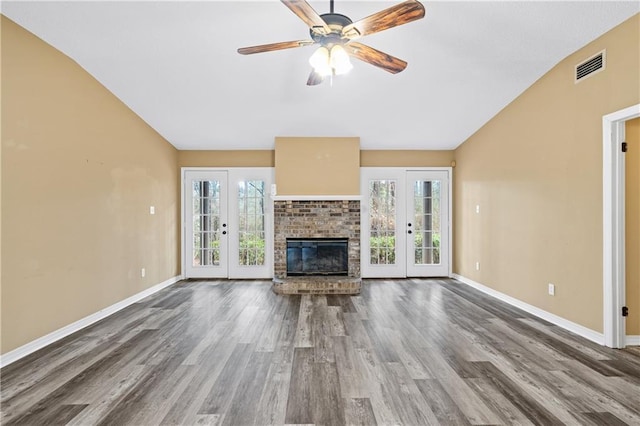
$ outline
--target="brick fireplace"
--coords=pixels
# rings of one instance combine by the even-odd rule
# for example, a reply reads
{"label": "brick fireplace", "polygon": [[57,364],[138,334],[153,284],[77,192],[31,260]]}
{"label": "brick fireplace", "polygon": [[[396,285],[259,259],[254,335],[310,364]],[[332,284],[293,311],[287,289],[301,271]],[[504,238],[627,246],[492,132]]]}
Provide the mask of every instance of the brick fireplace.
{"label": "brick fireplace", "polygon": [[[360,269],[360,201],[356,199],[326,200],[303,200],[291,199],[281,200],[275,199],[274,204],[274,291],[283,294],[301,294],[305,293],[320,294],[358,294],[361,288]],[[348,240],[348,265],[347,276],[287,276],[287,239],[304,239],[302,238],[317,239],[321,238],[342,239]]]}

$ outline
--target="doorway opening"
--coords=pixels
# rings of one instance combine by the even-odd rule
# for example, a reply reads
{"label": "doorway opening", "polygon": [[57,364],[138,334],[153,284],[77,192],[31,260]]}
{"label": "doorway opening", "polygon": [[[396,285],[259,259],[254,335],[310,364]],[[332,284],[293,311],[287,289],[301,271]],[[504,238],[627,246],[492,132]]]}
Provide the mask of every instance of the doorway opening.
{"label": "doorway opening", "polygon": [[625,318],[622,313],[625,305],[625,200],[625,159],[622,145],[625,140],[625,128],[626,122],[640,116],[640,104],[632,106],[603,116],[603,282],[604,338],[606,346],[614,348],[622,348],[626,346]]}

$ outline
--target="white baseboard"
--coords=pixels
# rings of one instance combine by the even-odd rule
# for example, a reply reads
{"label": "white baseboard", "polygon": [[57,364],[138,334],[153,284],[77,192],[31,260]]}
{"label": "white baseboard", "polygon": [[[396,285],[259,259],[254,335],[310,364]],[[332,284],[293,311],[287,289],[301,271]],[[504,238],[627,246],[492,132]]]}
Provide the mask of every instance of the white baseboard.
{"label": "white baseboard", "polygon": [[470,279],[453,273],[453,278],[480,291],[504,302],[509,304],[558,326],[596,343],[605,346],[604,334],[600,333],[541,309],[483,285]]}
{"label": "white baseboard", "polygon": [[0,368],[4,367],[38,350],[63,338],[92,324],[105,318],[145,298],[183,279],[182,274],[171,278],[119,302],[81,319],[73,323],[63,327],[0,356]]}
{"label": "white baseboard", "polygon": [[625,338],[625,346],[640,346],[640,335],[627,335]]}

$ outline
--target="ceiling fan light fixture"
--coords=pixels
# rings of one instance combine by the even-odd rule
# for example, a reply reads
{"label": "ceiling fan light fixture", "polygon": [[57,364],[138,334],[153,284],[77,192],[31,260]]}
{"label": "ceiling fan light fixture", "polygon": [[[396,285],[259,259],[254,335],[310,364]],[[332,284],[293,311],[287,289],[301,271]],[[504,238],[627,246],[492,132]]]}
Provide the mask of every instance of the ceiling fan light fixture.
{"label": "ceiling fan light fixture", "polygon": [[317,73],[323,76],[327,76],[331,75],[332,71],[330,65],[330,52],[326,47],[322,46],[316,50],[310,58],[309,61],[310,64]]}
{"label": "ceiling fan light fixture", "polygon": [[330,66],[334,71],[336,75],[340,75],[348,73],[353,67],[350,60],[349,56],[343,46],[339,44],[335,44],[331,49],[329,59]]}
{"label": "ceiling fan light fixture", "polygon": [[324,46],[319,47],[312,55],[309,60],[310,65],[312,66],[315,72],[324,77],[332,75],[340,75],[348,73],[353,67],[348,54],[342,45],[336,44],[329,49],[328,47]]}

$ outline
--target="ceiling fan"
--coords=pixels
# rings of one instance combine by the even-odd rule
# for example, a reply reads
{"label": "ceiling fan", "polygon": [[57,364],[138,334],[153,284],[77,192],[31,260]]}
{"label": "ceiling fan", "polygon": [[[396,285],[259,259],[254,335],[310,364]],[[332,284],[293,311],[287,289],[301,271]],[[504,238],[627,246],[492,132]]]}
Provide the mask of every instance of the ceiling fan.
{"label": "ceiling fan", "polygon": [[275,43],[239,48],[238,53],[245,55],[273,51],[319,44],[320,46],[311,57],[309,61],[313,68],[307,82],[309,86],[321,84],[326,77],[348,72],[352,68],[349,57],[353,57],[383,69],[394,74],[401,72],[406,68],[407,62],[363,44],[355,41],[361,37],[411,22],[425,17],[425,8],[418,0],[408,0],[388,8],[355,22],[345,15],[334,13],[334,0],[330,0],[330,13],[320,15],[304,0],[280,0],[286,6],[309,26],[311,39]]}

